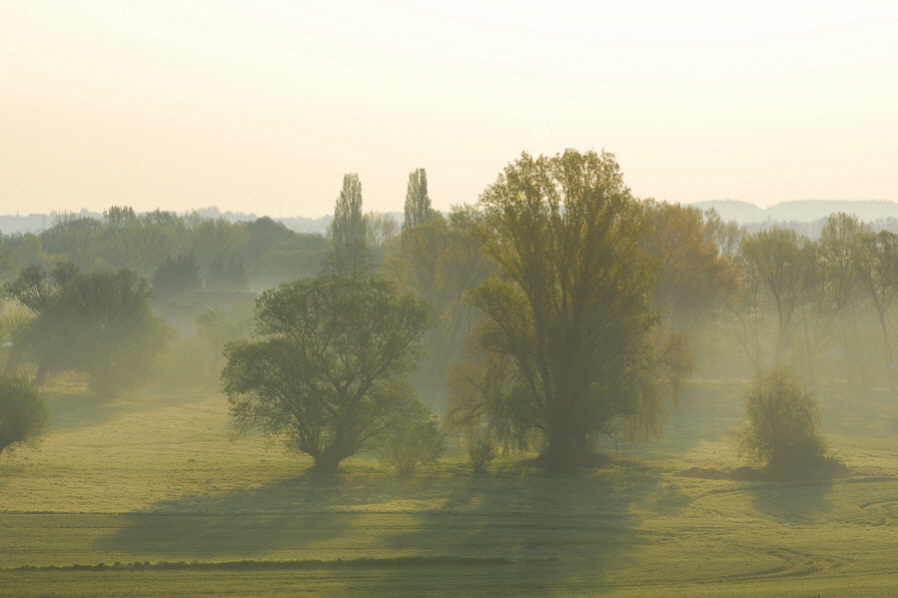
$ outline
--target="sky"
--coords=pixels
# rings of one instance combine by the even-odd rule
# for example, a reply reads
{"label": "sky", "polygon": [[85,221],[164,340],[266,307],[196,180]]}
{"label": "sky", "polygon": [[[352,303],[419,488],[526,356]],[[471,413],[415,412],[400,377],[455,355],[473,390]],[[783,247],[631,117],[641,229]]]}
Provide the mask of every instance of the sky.
{"label": "sky", "polygon": [[366,211],[402,211],[409,172],[425,167],[435,208],[472,202],[520,152],[553,155],[567,148],[613,152],[635,196],[682,203],[734,198],[763,206],[799,199],[898,200],[898,2],[858,0],[853,2],[671,0],[492,2],[488,0],[343,2],[200,0],[0,0],[0,214],[103,210],[114,204],[182,212],[205,207],[277,217],[318,217],[332,212],[345,173],[359,173]]}

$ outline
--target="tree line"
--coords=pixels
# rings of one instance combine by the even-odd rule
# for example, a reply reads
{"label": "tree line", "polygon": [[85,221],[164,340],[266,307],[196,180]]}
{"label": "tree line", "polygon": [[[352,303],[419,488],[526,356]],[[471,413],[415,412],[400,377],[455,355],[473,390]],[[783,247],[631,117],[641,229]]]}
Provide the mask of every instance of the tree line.
{"label": "tree line", "polygon": [[[253,322],[213,310],[198,319],[196,331],[223,361],[214,360],[236,421],[243,428],[259,427],[314,458],[318,468],[331,472],[350,455],[370,448],[410,471],[419,457],[437,455],[444,439],[435,419],[462,435],[477,469],[500,451],[535,450],[547,471],[567,471],[590,463],[607,437],[656,438],[688,375],[751,374],[787,360],[808,379],[862,385],[898,383],[894,360],[895,297],[898,293],[898,234],[873,231],[850,215],[831,215],[816,241],[779,227],[750,232],[709,212],[633,197],[612,154],[569,150],[553,157],[523,155],[505,168],[474,205],[457,206],[445,215],[432,208],[424,168],[410,173],[401,229],[389,219],[362,211],[362,184],[356,174],[345,175],[328,235],[298,235],[266,218],[239,224],[162,212],[137,215],[129,208],[109,208],[102,221],[65,216],[42,234],[3,237],[0,249],[5,295],[25,313],[14,326],[7,317],[7,373],[32,370],[38,382],[55,371],[83,371],[98,392],[115,392],[173,339],[149,307],[204,287],[229,290],[268,288],[258,299]],[[868,341],[871,331],[880,336],[879,351]]]}

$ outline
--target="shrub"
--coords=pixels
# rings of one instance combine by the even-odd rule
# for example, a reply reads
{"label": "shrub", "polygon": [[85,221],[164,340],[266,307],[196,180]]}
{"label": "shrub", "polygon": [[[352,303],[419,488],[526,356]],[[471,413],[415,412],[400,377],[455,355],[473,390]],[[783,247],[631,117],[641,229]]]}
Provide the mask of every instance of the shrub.
{"label": "shrub", "polygon": [[747,420],[738,437],[738,444],[741,452],[767,466],[769,475],[782,479],[794,479],[819,475],[830,466],[833,459],[827,456],[825,441],[819,434],[821,410],[814,395],[805,388],[794,374],[786,366],[778,365],[756,376],[746,395],[747,403]]}
{"label": "shrub", "polygon": [[486,473],[486,465],[498,455],[496,444],[488,435],[475,432],[472,436],[470,433],[466,439],[467,451],[469,460],[473,467],[473,471],[474,475],[482,475]]}
{"label": "shrub", "polygon": [[44,431],[48,418],[48,411],[36,389],[23,375],[14,377],[0,377],[0,454],[5,450],[12,451],[19,445],[29,445],[34,443]]}
{"label": "shrub", "polygon": [[377,449],[378,455],[383,462],[396,468],[400,475],[412,475],[422,466],[433,464],[441,457],[445,449],[445,437],[434,418],[423,420],[412,420],[383,439]]}

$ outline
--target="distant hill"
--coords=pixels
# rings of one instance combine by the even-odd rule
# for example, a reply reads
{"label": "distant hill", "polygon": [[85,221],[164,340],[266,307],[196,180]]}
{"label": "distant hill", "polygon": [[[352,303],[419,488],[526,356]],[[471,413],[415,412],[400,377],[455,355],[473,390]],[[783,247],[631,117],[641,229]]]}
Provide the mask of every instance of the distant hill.
{"label": "distant hill", "polygon": [[732,200],[716,200],[710,201],[696,202],[689,205],[705,210],[713,208],[725,221],[735,221],[742,225],[769,221],[784,222],[814,222],[825,218],[831,214],[841,212],[854,215],[862,221],[871,222],[888,218],[898,218],[898,203],[892,201],[878,200],[849,201],[845,200],[799,200],[778,203],[765,209],[744,201]]}

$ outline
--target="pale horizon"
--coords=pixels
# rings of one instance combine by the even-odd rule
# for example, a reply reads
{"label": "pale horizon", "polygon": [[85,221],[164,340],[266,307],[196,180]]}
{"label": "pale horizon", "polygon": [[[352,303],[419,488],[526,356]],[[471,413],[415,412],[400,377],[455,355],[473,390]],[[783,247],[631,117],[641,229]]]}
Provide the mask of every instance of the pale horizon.
{"label": "pale horizon", "polygon": [[81,2],[25,2],[0,4],[0,214],[101,211],[113,205],[128,205],[141,212],[159,209],[181,212],[207,207],[274,217],[320,217],[331,213],[345,172],[359,173],[366,211],[401,212],[409,171],[427,169],[431,197],[438,210],[473,201],[520,152],[552,155],[570,148],[613,152],[635,196],[679,203],[732,199],[766,207],[794,199],[898,201],[898,6],[891,2],[823,3],[786,2],[773,8],[753,2],[653,1],[596,3],[350,2],[337,7],[272,0],[232,4],[85,0]]}

